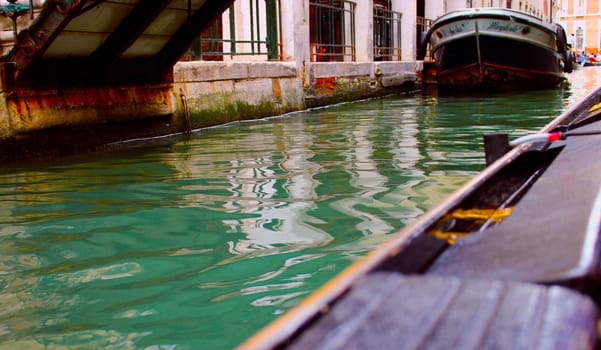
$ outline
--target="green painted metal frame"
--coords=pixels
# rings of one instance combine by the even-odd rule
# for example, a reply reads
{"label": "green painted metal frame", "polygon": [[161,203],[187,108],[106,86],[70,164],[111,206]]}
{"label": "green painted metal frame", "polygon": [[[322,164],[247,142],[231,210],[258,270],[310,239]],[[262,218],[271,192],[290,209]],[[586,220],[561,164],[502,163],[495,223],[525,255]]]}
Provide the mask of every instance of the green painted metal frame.
{"label": "green painted metal frame", "polygon": [[[201,38],[195,44],[197,52],[189,52],[192,59],[202,59],[207,56],[226,56],[249,55],[266,55],[269,60],[277,60],[281,58],[281,44],[279,38],[281,38],[281,0],[248,0],[250,12],[250,25],[249,40],[239,39],[236,36],[236,21],[234,8],[230,6],[229,13],[229,39],[225,39],[216,29],[212,30],[209,36],[205,38]],[[262,25],[265,25],[266,35],[265,39],[261,39]],[[259,1],[265,1],[265,12],[263,15]],[[241,44],[246,45],[251,49],[248,50],[239,49]],[[211,50],[201,50],[207,46],[217,49]],[[217,22],[216,22],[209,28],[217,28]],[[225,49],[226,45],[223,44],[229,44],[229,50]]]}

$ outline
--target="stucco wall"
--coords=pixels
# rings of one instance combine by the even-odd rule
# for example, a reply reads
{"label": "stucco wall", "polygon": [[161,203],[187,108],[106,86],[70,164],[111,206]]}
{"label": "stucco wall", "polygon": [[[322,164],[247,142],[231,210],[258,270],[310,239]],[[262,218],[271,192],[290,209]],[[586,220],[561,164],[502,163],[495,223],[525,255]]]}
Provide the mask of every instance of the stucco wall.
{"label": "stucco wall", "polygon": [[294,63],[272,62],[241,63],[237,62],[181,62],[176,65],[174,71],[174,89],[180,97],[186,100],[187,110],[180,113],[188,113],[193,127],[202,127],[239,120],[258,118],[280,114],[304,108],[301,82],[297,77],[296,67]]}
{"label": "stucco wall", "polygon": [[193,127],[201,127],[239,120],[251,119],[277,115],[292,111],[339,102],[371,97],[417,88],[417,70],[422,69],[416,62],[364,62],[312,63],[298,68],[294,62],[263,62],[251,63],[229,62],[181,62],[176,65],[174,73],[174,91],[186,100],[187,112]]}

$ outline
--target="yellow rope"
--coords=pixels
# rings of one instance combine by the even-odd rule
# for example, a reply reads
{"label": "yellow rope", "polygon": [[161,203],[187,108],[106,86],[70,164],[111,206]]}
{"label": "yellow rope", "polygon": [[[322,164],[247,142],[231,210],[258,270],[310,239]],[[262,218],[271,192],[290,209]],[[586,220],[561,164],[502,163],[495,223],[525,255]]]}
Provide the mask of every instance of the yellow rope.
{"label": "yellow rope", "polygon": [[458,239],[462,238],[467,235],[469,234],[467,233],[453,232],[443,232],[439,230],[434,230],[429,232],[430,234],[439,239],[441,239],[445,241],[451,245],[455,244]]}
{"label": "yellow rope", "polygon": [[490,220],[495,223],[500,222],[511,214],[513,208],[500,208],[496,209],[457,209],[450,214],[451,218],[466,220]]}
{"label": "yellow rope", "polygon": [[589,113],[595,112],[596,111],[600,109],[601,109],[601,103],[598,103],[594,105],[589,109]]}
{"label": "yellow rope", "polygon": [[[513,208],[483,209],[462,209],[460,208],[455,210],[451,213],[446,215],[442,221],[445,222],[452,219],[467,220],[471,220],[480,225],[484,224],[485,221],[489,220],[494,223],[498,223],[502,221],[511,214]],[[444,232],[440,230],[432,230],[428,233],[438,238],[447,241],[450,245],[455,244],[457,240],[464,237],[471,232]]]}

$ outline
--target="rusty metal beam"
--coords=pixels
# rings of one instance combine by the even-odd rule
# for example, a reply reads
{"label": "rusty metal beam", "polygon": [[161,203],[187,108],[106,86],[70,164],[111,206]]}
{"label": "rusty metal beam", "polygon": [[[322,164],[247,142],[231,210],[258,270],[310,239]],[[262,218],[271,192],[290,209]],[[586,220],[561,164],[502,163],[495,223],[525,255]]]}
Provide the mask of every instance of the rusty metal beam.
{"label": "rusty metal beam", "polygon": [[168,0],[155,0],[151,1],[141,1],[124,20],[117,28],[93,54],[91,60],[105,67],[115,62],[126,49],[130,47],[152,22],[168,5],[172,1]]}
{"label": "rusty metal beam", "polygon": [[95,2],[92,0],[64,0],[60,1],[48,1],[40,13],[31,24],[29,28],[21,31],[18,36],[17,43],[9,55],[3,58],[3,62],[15,62],[17,79],[27,69],[31,62],[34,62],[42,56],[59,33],[66,27],[69,22],[82,8],[87,2]]}
{"label": "rusty metal beam", "polygon": [[41,12],[28,29],[23,30],[19,35],[17,44],[8,56],[3,58],[3,62],[14,62],[15,72],[13,81],[16,88],[51,89],[56,88],[122,85],[151,84],[171,81],[173,67],[200,33],[228,8],[235,0],[206,0],[199,9],[189,9],[189,21],[184,21],[159,52],[151,57],[123,57],[124,53],[131,47],[169,6],[173,1],[167,0],[139,1],[109,35],[107,39],[91,50],[87,56],[75,56],[55,57],[46,54],[53,43],[75,18],[95,8],[107,0],[54,0],[47,2]]}

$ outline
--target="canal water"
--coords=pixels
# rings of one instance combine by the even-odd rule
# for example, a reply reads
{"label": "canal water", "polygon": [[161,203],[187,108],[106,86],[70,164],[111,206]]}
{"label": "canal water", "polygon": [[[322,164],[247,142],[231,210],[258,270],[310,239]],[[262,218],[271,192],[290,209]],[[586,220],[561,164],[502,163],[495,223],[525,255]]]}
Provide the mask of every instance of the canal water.
{"label": "canal water", "polygon": [[584,67],[570,75],[568,85],[552,90],[508,94],[440,96],[433,92],[394,96],[296,113],[276,118],[202,130],[188,140],[160,140],[119,151],[99,153],[2,168],[0,174],[0,349],[28,348],[211,349],[232,349],[418,216],[467,181],[484,167],[482,135],[489,132],[508,132],[512,138],[537,130],[601,84],[601,69]]}

